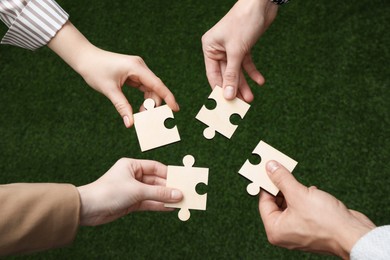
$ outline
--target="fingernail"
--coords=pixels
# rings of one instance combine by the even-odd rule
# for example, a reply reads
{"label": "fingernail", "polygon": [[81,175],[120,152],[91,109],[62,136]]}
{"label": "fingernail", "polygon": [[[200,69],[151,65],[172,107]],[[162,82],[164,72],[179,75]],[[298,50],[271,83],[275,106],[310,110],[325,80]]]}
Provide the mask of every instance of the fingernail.
{"label": "fingernail", "polygon": [[128,116],[124,116],[123,119],[124,123],[127,128],[130,127],[130,121]]}
{"label": "fingernail", "polygon": [[182,197],[182,193],[178,190],[172,190],[171,193],[171,197],[173,200],[177,200],[181,198]]}
{"label": "fingernail", "polygon": [[268,171],[272,173],[273,173],[279,168],[279,164],[275,161],[269,161],[266,165],[267,172]]}
{"label": "fingernail", "polygon": [[226,87],[225,88],[224,93],[224,97],[227,99],[233,99],[234,97],[234,88],[232,86],[228,86]]}

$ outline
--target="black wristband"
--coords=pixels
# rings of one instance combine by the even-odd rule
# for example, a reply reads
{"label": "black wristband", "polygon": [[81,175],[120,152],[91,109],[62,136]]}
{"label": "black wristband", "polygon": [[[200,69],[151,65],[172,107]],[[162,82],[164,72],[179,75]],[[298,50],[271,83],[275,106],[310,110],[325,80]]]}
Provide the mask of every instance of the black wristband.
{"label": "black wristband", "polygon": [[289,0],[269,0],[272,2],[277,5],[281,5],[289,2]]}

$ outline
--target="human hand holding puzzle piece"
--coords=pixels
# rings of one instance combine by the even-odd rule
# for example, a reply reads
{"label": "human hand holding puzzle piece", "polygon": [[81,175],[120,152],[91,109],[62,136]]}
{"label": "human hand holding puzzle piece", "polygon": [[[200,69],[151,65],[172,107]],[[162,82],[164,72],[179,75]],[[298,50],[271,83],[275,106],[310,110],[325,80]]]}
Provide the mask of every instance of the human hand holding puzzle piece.
{"label": "human hand holding puzzle piece", "polygon": [[[199,195],[196,191],[196,186],[200,183],[208,184],[208,179],[209,169],[205,168],[193,167],[195,161],[194,157],[190,155],[186,155],[183,159],[183,166],[168,166],[167,179],[166,186],[179,189],[183,192],[183,200],[178,203],[166,203],[165,207],[180,208],[178,215],[180,220],[187,221],[190,217],[190,213],[189,209],[206,210],[207,194]],[[148,99],[144,101],[145,111],[134,114],[134,122],[136,131],[142,152],[181,140],[177,127],[170,129],[166,128],[164,124],[165,120],[169,118],[173,118],[173,111],[166,105],[155,108],[153,99]],[[222,88],[216,86],[208,98],[213,99],[218,103],[215,109],[210,110],[203,106],[195,118],[209,126],[202,132],[207,139],[211,139],[215,136],[215,132],[218,132],[230,139],[238,126],[231,123],[230,120],[231,115],[238,114],[243,118],[251,106],[238,98],[230,101],[223,98]],[[252,195],[257,195],[262,187],[274,196],[279,192],[278,188],[274,185],[268,177],[265,167],[266,163],[270,160],[275,160],[282,164],[291,172],[298,163],[261,140],[252,153],[257,154],[261,157],[261,162],[257,165],[253,165],[247,160],[239,171],[239,174],[253,182],[247,186],[247,192]]]}
{"label": "human hand holding puzzle piece", "polygon": [[200,183],[208,184],[208,177],[209,169],[205,168],[193,167],[195,160],[192,155],[186,155],[183,159],[183,166],[174,166],[168,165],[167,180],[166,187],[177,188],[183,192],[183,200],[178,203],[166,203],[164,207],[181,208],[178,214],[180,220],[187,221],[190,217],[190,213],[189,209],[206,210],[207,194],[199,195],[196,191],[196,186]]}
{"label": "human hand holding puzzle piece", "polygon": [[246,161],[239,171],[239,174],[253,182],[247,186],[247,192],[252,195],[257,195],[260,191],[260,187],[264,189],[273,195],[276,196],[279,190],[269,178],[266,171],[266,163],[271,160],[277,161],[285,167],[286,167],[291,173],[297,164],[297,162],[269,145],[261,140],[252,153],[261,156],[261,161],[258,165],[254,165],[249,162],[249,160]]}

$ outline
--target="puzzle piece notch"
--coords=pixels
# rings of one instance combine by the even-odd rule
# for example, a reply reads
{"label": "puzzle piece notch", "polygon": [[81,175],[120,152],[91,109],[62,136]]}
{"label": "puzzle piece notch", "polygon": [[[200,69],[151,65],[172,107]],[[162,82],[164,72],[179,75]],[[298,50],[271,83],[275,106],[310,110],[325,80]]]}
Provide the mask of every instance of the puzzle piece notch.
{"label": "puzzle piece notch", "polygon": [[286,167],[291,173],[297,164],[297,162],[281,152],[261,140],[252,153],[260,156],[261,160],[258,165],[254,165],[248,160],[246,161],[239,171],[239,174],[248,179],[252,181],[247,187],[247,192],[251,195],[255,196],[260,192],[260,188],[262,188],[270,193],[275,196],[280,191],[269,178],[266,171],[266,163],[271,160],[277,161],[285,167]]}
{"label": "puzzle piece notch", "polygon": [[196,120],[197,119],[208,126],[203,132],[204,137],[207,139],[211,139],[215,136],[215,132],[218,132],[223,135],[229,139],[231,138],[238,126],[231,123],[230,120],[231,115],[238,114],[242,120],[250,107],[249,104],[236,97],[235,99],[231,100],[226,100],[223,96],[223,89],[216,85],[212,92],[208,98],[214,100],[217,104],[216,109],[209,110],[204,104],[201,109],[196,116]]}
{"label": "puzzle piece notch", "polygon": [[134,114],[134,124],[136,132],[142,152],[162,146],[179,141],[180,141],[180,137],[177,126],[175,126],[172,128],[166,128],[165,121],[170,118],[174,118],[172,110],[166,105],[155,107],[155,103],[153,99],[146,99],[143,104],[146,110],[138,113]]}
{"label": "puzzle piece notch", "polygon": [[208,168],[193,167],[195,160],[192,155],[186,155],[183,159],[183,166],[168,166],[167,181],[166,186],[179,189],[183,192],[183,201],[176,203],[166,203],[165,207],[180,208],[178,216],[181,221],[187,221],[190,217],[190,213],[189,209],[205,210],[207,201],[207,194],[199,195],[196,191],[196,186],[201,183],[208,184]]}

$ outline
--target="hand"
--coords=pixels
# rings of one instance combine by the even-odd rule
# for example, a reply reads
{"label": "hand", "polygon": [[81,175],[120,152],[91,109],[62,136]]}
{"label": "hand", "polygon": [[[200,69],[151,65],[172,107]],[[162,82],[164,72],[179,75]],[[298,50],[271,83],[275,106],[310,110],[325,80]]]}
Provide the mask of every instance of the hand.
{"label": "hand", "polygon": [[232,8],[216,25],[203,35],[202,42],[207,78],[212,89],[217,85],[224,87],[224,98],[233,100],[236,96],[250,103],[253,99],[253,95],[243,73],[243,69],[247,72],[250,78],[260,85],[264,84],[265,80],[254,64],[251,57],[251,48],[271,24],[276,16],[278,7],[269,0],[239,0]]}
{"label": "hand", "polygon": [[147,160],[139,160],[124,158],[116,162],[104,175],[94,182],[77,188],[79,192],[81,201],[80,218],[80,225],[93,226],[110,222],[131,212],[147,210],[156,211],[170,211],[174,209],[164,208],[164,203],[173,203],[181,201],[183,197],[182,191],[165,187],[167,167],[159,162]]}
{"label": "hand", "polygon": [[[102,93],[109,98],[123,119],[125,126],[130,127],[133,123],[133,113],[132,108],[121,89],[124,84],[137,88],[144,93],[144,99],[151,98],[155,101],[156,106],[160,106],[163,98],[173,111],[179,111],[179,107],[173,95],[160,79],[151,71],[140,57],[135,56],[123,55],[105,51],[94,47],[86,59],[86,66],[81,74],[86,82],[97,91]],[[141,105],[140,111],[146,109]]]}
{"label": "hand", "polygon": [[[179,107],[175,100],[175,97],[159,78],[151,71],[140,57],[136,56],[123,55],[102,50],[93,45],[68,21],[52,40],[47,45],[55,52],[77,72],[82,76],[87,83],[94,89],[109,98],[123,119],[125,126],[130,128],[133,124],[133,110],[122,90],[124,84],[137,88],[144,93],[144,98],[153,98],[157,106],[161,105],[163,99],[172,110],[176,112],[179,111]],[[141,110],[145,109],[141,105]]]}
{"label": "hand", "polygon": [[326,253],[337,255],[343,258],[349,258],[349,254],[353,246],[357,241],[361,237],[375,227],[375,226],[366,216],[359,212],[349,209],[340,201],[331,195],[312,186],[308,188],[297,181],[290,172],[281,165],[275,161],[271,161],[267,163],[267,172],[271,180],[282,192],[276,198],[264,191],[260,192],[259,210],[268,238],[271,244],[292,249],[298,249],[311,252]]}

